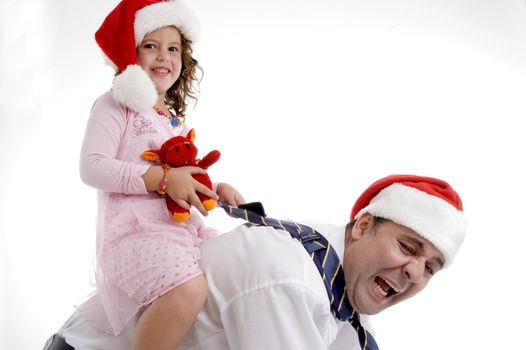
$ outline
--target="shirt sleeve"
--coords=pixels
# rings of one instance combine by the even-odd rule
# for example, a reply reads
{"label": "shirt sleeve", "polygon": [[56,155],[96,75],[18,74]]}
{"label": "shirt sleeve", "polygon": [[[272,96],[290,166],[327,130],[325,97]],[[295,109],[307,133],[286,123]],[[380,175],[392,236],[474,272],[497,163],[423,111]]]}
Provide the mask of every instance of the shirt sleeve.
{"label": "shirt sleeve", "polygon": [[221,316],[226,336],[231,350],[244,350],[291,349],[314,350],[328,349],[328,341],[331,337],[330,333],[334,327],[334,321],[325,302],[302,285],[297,283],[285,283],[257,289],[240,296],[233,301],[221,312]]}
{"label": "shirt sleeve", "polygon": [[146,194],[147,192],[142,176],[150,166],[116,159],[117,154],[122,143],[127,121],[127,109],[114,101],[109,93],[99,98],[93,106],[86,130],[80,157],[80,175],[84,183],[103,191],[130,194]]}

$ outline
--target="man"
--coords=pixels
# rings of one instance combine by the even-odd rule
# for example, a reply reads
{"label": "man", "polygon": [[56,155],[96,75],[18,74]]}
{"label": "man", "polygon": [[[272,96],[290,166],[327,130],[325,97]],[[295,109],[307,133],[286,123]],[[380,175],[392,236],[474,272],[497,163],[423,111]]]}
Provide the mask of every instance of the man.
{"label": "man", "polygon": [[[202,247],[202,266],[208,283],[209,291],[205,306],[178,349],[250,350],[257,349],[377,349],[374,339],[360,324],[358,314],[373,315],[420,292],[437,272],[451,264],[465,236],[466,226],[460,197],[446,182],[433,178],[410,175],[392,175],[373,183],[357,200],[352,210],[350,223],[342,227],[323,224],[310,224],[313,229],[299,225],[268,224],[273,220],[245,213],[254,222],[261,222],[267,225],[244,225],[204,243]],[[103,349],[128,350],[136,319],[131,320],[124,332],[117,336],[110,336],[99,331],[76,312],[66,323],[56,336],[50,349],[75,349],[80,350]],[[336,262],[341,261],[342,267],[335,265],[333,277],[327,266],[331,264],[332,248]],[[337,290],[341,267],[341,293]],[[96,294],[89,302],[98,303]],[[297,231],[288,227],[296,225]],[[321,252],[319,260],[314,256]],[[326,238],[320,237],[315,230]]]}

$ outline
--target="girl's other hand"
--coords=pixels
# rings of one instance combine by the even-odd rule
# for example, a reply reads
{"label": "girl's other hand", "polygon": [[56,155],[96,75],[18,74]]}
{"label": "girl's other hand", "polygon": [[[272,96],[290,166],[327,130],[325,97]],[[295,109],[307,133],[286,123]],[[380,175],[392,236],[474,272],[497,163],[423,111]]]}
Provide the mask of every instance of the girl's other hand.
{"label": "girl's other hand", "polygon": [[226,183],[219,183],[216,190],[218,196],[220,200],[228,204],[236,207],[242,204],[245,204],[246,202],[242,195],[232,186]]}

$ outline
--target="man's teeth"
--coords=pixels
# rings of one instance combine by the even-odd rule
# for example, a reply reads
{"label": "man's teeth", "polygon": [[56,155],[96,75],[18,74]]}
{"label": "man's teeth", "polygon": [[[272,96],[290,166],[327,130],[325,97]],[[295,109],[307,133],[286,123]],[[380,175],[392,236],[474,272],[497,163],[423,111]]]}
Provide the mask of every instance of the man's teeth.
{"label": "man's teeth", "polygon": [[394,287],[391,283],[380,277],[377,277],[374,282],[374,288],[381,294],[385,297],[390,296],[399,292],[399,290]]}
{"label": "man's teeth", "polygon": [[388,292],[383,290],[375,281],[374,286],[374,288],[381,294],[385,297],[387,296]]}
{"label": "man's teeth", "polygon": [[384,280],[395,293],[397,293],[400,291],[397,289],[392,285],[391,284],[389,281],[386,281]]}

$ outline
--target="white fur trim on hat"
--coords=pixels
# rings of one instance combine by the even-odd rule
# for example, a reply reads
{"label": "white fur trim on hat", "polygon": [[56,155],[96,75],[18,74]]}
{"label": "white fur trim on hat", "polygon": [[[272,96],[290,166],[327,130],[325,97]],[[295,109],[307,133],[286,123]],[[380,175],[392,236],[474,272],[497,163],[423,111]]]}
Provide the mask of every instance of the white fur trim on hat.
{"label": "white fur trim on hat", "polygon": [[111,60],[102,50],[101,53],[103,57],[104,64],[114,69],[115,72],[118,71],[118,68]]}
{"label": "white fur trim on hat", "polygon": [[163,1],[145,7],[136,12],[134,26],[135,39],[137,47],[141,43],[145,35],[157,29],[167,26],[176,26],[186,38],[195,43],[199,38],[199,28],[198,21],[194,14],[182,3],[178,1]]}
{"label": "white fur trim on hat", "polygon": [[378,193],[365,208],[361,209],[355,217],[359,218],[363,213],[367,212],[373,215],[387,219],[411,229],[428,240],[444,255],[446,268],[451,264],[464,239],[467,227],[467,223],[462,212],[441,198],[431,195],[412,187],[394,183]]}
{"label": "white fur trim on hat", "polygon": [[113,83],[112,90],[113,96],[116,101],[136,112],[143,112],[152,108],[156,103],[158,99],[158,95],[154,84],[145,71],[138,65],[130,65],[116,77]]}

